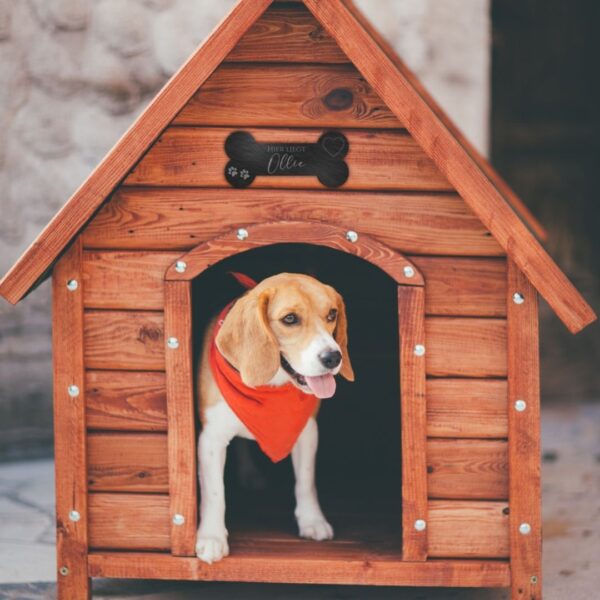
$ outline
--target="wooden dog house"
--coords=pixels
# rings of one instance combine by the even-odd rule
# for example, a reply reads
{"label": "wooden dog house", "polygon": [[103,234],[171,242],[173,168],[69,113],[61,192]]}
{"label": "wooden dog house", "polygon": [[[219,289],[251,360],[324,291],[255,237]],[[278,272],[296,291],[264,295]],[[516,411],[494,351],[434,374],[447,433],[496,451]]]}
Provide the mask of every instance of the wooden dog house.
{"label": "wooden dog house", "polygon": [[[179,71],[0,283],[0,294],[14,304],[52,272],[59,598],[87,598],[91,577],[429,586],[512,587],[513,598],[541,598],[541,553],[538,350],[538,292],[574,334],[594,321],[595,314],[537,241],[545,232],[505,183],[461,135],[392,50],[348,0],[241,0],[218,28]],[[211,289],[193,297],[195,283],[223,261],[288,244],[315,247],[374,266],[392,290],[399,337],[399,390],[391,389],[401,419],[390,422],[398,433],[397,512],[366,511],[357,525],[338,528],[336,541],[320,543],[298,540],[292,532],[262,528],[260,519],[245,528],[230,528],[231,557],[209,567],[193,556],[197,523],[196,445],[192,305],[204,303]],[[378,293],[371,293],[370,315],[378,315]]]}

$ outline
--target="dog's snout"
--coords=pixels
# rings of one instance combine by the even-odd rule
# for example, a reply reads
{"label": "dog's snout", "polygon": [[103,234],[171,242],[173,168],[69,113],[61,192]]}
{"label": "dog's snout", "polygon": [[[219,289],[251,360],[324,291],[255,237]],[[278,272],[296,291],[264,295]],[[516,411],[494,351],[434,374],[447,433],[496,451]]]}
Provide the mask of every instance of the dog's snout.
{"label": "dog's snout", "polygon": [[329,369],[334,369],[340,364],[342,359],[342,355],[340,351],[336,350],[327,350],[319,353],[319,359],[324,366]]}

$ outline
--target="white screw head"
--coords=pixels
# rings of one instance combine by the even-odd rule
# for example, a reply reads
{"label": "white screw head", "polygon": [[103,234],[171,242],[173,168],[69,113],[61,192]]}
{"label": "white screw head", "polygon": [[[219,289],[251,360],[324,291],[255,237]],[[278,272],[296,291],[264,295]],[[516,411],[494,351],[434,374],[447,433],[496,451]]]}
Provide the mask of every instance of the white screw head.
{"label": "white screw head", "polygon": [[74,279],[68,281],[66,286],[69,291],[76,291],[78,288],[78,281]]}
{"label": "white screw head", "polygon": [[80,388],[76,385],[69,385],[67,390],[70,397],[78,397],[80,393]]}
{"label": "white screw head", "polygon": [[69,518],[71,521],[76,522],[80,521],[81,517],[80,513],[79,512],[75,510],[71,510],[69,514]]}
{"label": "white screw head", "polygon": [[421,357],[425,355],[426,350],[424,345],[419,344],[414,346],[414,353],[417,357]]}
{"label": "white screw head", "polygon": [[415,271],[413,267],[409,265],[408,265],[404,267],[403,272],[405,277],[410,278],[414,277],[415,275]]}
{"label": "white screw head", "polygon": [[66,567],[64,566],[59,569],[59,571],[60,575],[65,576],[67,576],[69,573],[69,569]]}
{"label": "white screw head", "polygon": [[167,341],[167,344],[170,349],[175,349],[179,348],[179,342],[178,338],[174,337],[169,337]]}
{"label": "white screw head", "polygon": [[518,305],[520,305],[524,303],[525,302],[525,298],[521,293],[517,292],[514,294],[513,295],[513,302]]}
{"label": "white screw head", "polygon": [[358,242],[359,237],[358,233],[356,231],[350,230],[346,232],[346,238],[349,242],[354,243]]}
{"label": "white screw head", "polygon": [[538,582],[538,577],[534,575],[532,576],[531,576],[530,580],[532,584],[537,584]]}
{"label": "white screw head", "polygon": [[237,230],[237,239],[241,241],[242,241],[246,240],[249,236],[249,234],[248,230],[244,228],[241,228]]}
{"label": "white screw head", "polygon": [[414,526],[415,530],[420,532],[425,530],[426,528],[426,521],[422,519],[419,519],[415,521]]}
{"label": "white screw head", "polygon": [[177,261],[175,265],[175,268],[176,272],[180,273],[184,273],[186,271],[187,267],[187,266],[186,262],[182,261]]}
{"label": "white screw head", "polygon": [[531,530],[531,528],[530,524],[526,523],[521,523],[519,527],[519,531],[522,535],[526,535],[530,534]]}
{"label": "white screw head", "polygon": [[515,410],[519,412],[524,412],[526,409],[527,405],[525,401],[523,400],[516,400],[515,403]]}
{"label": "white screw head", "polygon": [[183,515],[179,514],[175,514],[172,519],[173,524],[177,526],[181,526],[185,523],[185,519]]}

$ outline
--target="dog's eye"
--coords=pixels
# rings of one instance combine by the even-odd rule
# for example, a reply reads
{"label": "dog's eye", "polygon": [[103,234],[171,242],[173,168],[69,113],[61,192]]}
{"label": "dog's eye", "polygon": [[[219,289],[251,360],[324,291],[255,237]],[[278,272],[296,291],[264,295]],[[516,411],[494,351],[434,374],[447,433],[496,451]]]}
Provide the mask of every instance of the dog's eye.
{"label": "dog's eye", "polygon": [[291,313],[282,318],[282,322],[287,325],[295,325],[299,323],[300,319],[298,315],[294,313]]}
{"label": "dog's eye", "polygon": [[328,322],[333,322],[337,319],[338,311],[335,309],[331,309],[328,314],[327,319]]}

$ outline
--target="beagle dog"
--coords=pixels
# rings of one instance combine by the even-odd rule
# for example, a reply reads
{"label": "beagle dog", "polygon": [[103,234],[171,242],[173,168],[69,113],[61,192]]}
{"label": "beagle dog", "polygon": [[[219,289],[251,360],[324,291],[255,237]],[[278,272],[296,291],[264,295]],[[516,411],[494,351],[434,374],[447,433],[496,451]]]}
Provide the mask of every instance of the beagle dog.
{"label": "beagle dog", "polygon": [[[224,469],[228,444],[236,436],[255,440],[273,460],[279,460],[291,452],[295,480],[296,517],[300,537],[316,540],[327,540],[333,538],[333,530],[321,510],[315,485],[315,461],[318,442],[317,413],[320,399],[334,396],[336,385],[334,376],[340,374],[351,382],[355,379],[347,348],[347,325],[344,301],[336,290],[307,275],[282,273],[266,279],[240,297],[209,325],[204,338],[198,373],[199,404],[202,427],[198,442],[199,478],[201,491],[200,518],[196,547],[197,558],[209,564],[229,555],[228,534],[225,523]],[[233,394],[240,406],[230,399],[228,386],[234,386]],[[248,417],[244,411],[245,406],[250,411]]]}

